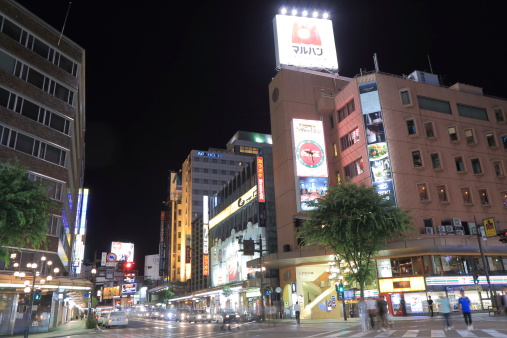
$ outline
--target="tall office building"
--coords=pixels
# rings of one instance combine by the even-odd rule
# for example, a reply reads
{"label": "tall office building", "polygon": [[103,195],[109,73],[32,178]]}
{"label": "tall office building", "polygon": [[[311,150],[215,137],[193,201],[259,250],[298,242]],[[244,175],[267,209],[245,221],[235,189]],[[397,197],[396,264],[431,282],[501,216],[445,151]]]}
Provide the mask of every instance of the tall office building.
{"label": "tall office building", "polygon": [[[46,184],[48,196],[59,205],[59,210],[52,214],[48,224],[47,246],[36,252],[30,248],[12,248],[16,256],[12,259],[24,266],[25,262],[37,261],[43,255],[65,274],[73,275],[78,272],[83,249],[85,218],[83,204],[87,198],[83,185],[85,153],[84,145],[85,129],[85,55],[84,49],[17,3],[10,0],[0,0],[0,162],[16,159],[27,168],[31,179]],[[56,325],[60,319],[57,315],[59,299],[48,304],[56,311],[50,323],[39,322],[41,329]],[[10,324],[5,326],[2,321],[2,328],[12,329]],[[79,245],[73,247],[77,234]],[[22,309],[22,298],[18,309]],[[6,314],[2,318],[11,318]]]}

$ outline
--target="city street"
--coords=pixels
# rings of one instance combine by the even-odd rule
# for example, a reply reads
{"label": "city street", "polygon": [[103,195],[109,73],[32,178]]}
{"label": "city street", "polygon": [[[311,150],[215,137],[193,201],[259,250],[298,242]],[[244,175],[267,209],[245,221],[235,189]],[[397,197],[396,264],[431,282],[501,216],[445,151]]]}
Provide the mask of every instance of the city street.
{"label": "city street", "polygon": [[[269,321],[265,324],[251,323],[232,324],[230,330],[222,328],[222,323],[195,323],[167,322],[148,319],[130,320],[128,328],[119,328],[101,329],[96,333],[110,337],[231,337],[317,337],[321,338],[340,337],[507,337],[507,317],[491,317],[486,314],[473,314],[474,330],[468,332],[460,314],[454,314],[452,318],[455,330],[445,332],[443,328],[443,318],[437,315],[433,318],[427,317],[417,317],[395,318],[394,328],[387,332],[370,331],[362,332],[359,327],[358,318],[349,319],[346,323],[342,320],[303,320],[299,327],[291,320]],[[80,337],[92,337],[97,335],[87,334]]]}

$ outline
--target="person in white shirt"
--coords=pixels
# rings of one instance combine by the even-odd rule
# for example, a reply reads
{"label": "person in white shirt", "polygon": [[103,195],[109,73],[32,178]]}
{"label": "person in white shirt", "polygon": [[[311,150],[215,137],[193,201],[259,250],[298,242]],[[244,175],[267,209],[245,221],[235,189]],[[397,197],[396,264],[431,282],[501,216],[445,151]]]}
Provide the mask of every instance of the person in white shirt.
{"label": "person in white shirt", "polygon": [[293,306],[293,308],[295,312],[296,317],[296,321],[299,326],[300,323],[300,313],[301,309],[297,301]]}
{"label": "person in white shirt", "polygon": [[360,319],[361,328],[363,332],[368,330],[368,321],[369,315],[368,313],[366,301],[365,302],[364,298],[360,298],[360,299],[357,305]]}
{"label": "person in white shirt", "polygon": [[367,299],[366,302],[368,313],[370,320],[370,329],[374,330],[375,322],[375,318],[377,315],[377,302],[375,299],[371,298],[369,299]]}

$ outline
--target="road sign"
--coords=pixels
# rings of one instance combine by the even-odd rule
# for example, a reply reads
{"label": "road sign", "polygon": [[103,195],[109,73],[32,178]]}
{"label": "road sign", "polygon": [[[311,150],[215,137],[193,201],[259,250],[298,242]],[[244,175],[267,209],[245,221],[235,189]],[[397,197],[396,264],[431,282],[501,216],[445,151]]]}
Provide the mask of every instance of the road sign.
{"label": "road sign", "polygon": [[117,258],[117,255],[114,253],[110,253],[106,256],[108,257],[106,258],[108,262],[115,262]]}

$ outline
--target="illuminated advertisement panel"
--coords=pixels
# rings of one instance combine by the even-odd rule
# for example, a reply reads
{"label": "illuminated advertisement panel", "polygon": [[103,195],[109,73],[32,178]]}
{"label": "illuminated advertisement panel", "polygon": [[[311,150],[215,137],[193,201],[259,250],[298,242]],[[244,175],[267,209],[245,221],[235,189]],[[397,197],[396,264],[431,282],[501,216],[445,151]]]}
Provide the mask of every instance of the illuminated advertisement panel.
{"label": "illuminated advertisement panel", "polygon": [[258,195],[258,202],[263,203],[265,202],[265,198],[264,177],[264,166],[263,157],[257,157],[257,167]]}
{"label": "illuminated advertisement panel", "polygon": [[136,288],[136,283],[132,283],[128,284],[122,284],[121,288],[121,292],[126,294],[127,293],[135,293],[137,291]]}
{"label": "illuminated advertisement panel", "polygon": [[112,242],[111,253],[115,253],[117,257],[117,261],[122,261],[133,262],[134,260],[134,244],[132,243],[114,242]]}
{"label": "illuminated advertisement panel", "polygon": [[487,218],[482,220],[486,236],[487,237],[497,236],[496,225],[495,227],[495,222],[494,218],[490,217],[492,218]]}
{"label": "illuminated advertisement panel", "polygon": [[190,235],[186,235],[186,239],[185,254],[185,263],[187,264],[191,263],[191,237]]}
{"label": "illuminated advertisement panel", "polygon": [[417,277],[405,277],[397,278],[379,279],[379,289],[380,293],[397,292],[426,291],[426,286],[424,277],[419,276]]}
{"label": "illuminated advertisement panel", "polygon": [[296,188],[298,201],[298,211],[310,210],[307,202],[320,198],[327,193],[328,185],[328,173],[323,126],[322,121],[318,120],[311,120],[293,119],[292,124],[293,146],[295,158]]}
{"label": "illuminated advertisement panel", "polygon": [[177,173],[171,172],[170,175],[170,183],[169,194],[170,200],[181,200],[182,188],[182,186],[181,173]]}
{"label": "illuminated advertisement panel", "polygon": [[281,65],[288,65],[309,68],[316,68],[338,70],[338,65],[335,42],[332,24],[332,20],[324,19],[279,15],[276,15],[273,22],[275,39],[275,49],[277,68],[281,68]]}
{"label": "illuminated advertisement panel", "polygon": [[204,254],[203,257],[203,274],[204,276],[208,276],[209,274],[209,256],[208,254]]}
{"label": "illuminated advertisement panel", "polygon": [[257,186],[254,186],[247,192],[227,207],[221,212],[209,221],[209,229],[212,229],[216,225],[232,214],[240,209],[250,202],[254,200],[257,196]]}
{"label": "illuminated advertisement panel", "polygon": [[379,195],[386,195],[388,199],[392,199],[396,203],[391,166],[389,155],[388,145],[386,139],[383,117],[380,105],[377,83],[374,81],[358,85],[364,125],[365,129],[368,158],[370,166],[370,175],[372,183],[376,188]]}

